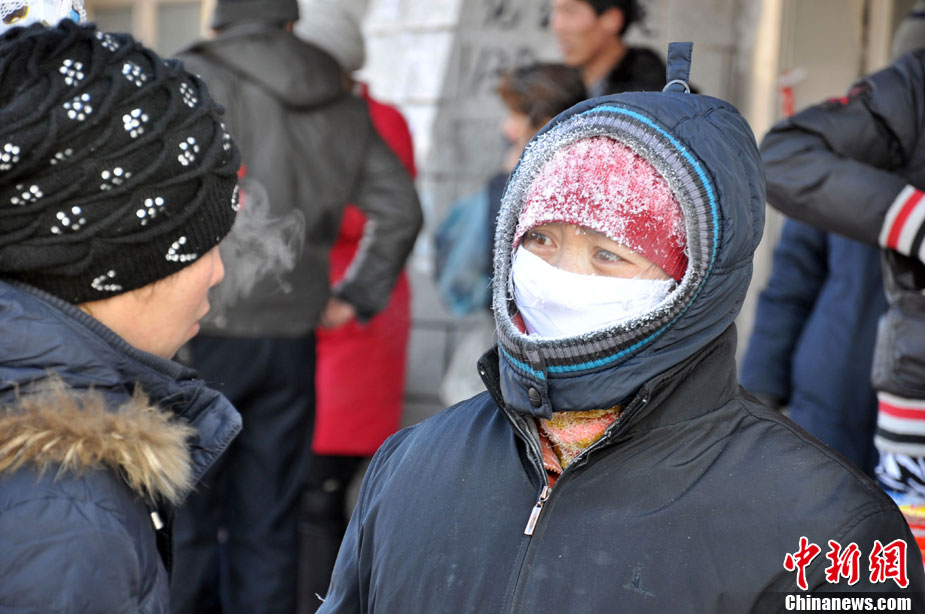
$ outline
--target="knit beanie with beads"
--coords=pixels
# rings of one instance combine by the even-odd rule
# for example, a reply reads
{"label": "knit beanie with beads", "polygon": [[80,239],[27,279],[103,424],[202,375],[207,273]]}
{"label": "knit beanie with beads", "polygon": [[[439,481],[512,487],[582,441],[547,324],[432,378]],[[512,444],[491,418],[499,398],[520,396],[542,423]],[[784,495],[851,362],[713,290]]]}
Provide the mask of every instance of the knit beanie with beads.
{"label": "knit beanie with beads", "polygon": [[687,267],[685,224],[679,203],[665,180],[651,164],[628,147],[616,140],[601,135],[578,141],[557,151],[542,167],[527,192],[526,201],[515,232],[515,248],[526,232],[540,225],[559,222],[590,228],[644,256],[679,282]]}
{"label": "knit beanie with beads", "polygon": [[179,61],[164,60],[127,35],[102,33],[93,26],[63,21],[54,29],[37,25],[14,29],[0,36],[0,278],[27,283],[75,304],[106,298],[147,285],[181,270],[220,242],[232,226],[237,208],[238,151],[220,120],[221,109],[210,97],[202,80],[184,71]]}

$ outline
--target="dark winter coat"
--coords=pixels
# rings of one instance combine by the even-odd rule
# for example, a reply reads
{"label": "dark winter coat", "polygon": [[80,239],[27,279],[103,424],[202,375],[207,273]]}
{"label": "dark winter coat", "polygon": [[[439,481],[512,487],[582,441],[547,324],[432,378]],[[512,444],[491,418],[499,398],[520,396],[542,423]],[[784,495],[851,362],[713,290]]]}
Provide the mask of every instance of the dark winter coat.
{"label": "dark winter coat", "polygon": [[170,561],[170,524],[173,506],[178,505],[241,428],[240,416],[223,396],[205,386],[190,369],[132,348],[113,332],[77,308],[43,292],[0,282],[0,557],[0,609],[1,613],[169,614],[168,568]]}
{"label": "dark winter coat", "polygon": [[589,96],[598,96],[625,92],[642,91],[660,91],[666,84],[665,76],[666,68],[665,62],[655,53],[649,49],[638,47],[628,47],[625,56],[618,65],[599,82],[589,87]]}
{"label": "dark winter coat", "polygon": [[[529,422],[507,405],[500,393],[497,352],[489,353],[480,363],[489,390],[393,437],[380,449],[368,472],[321,613],[467,612],[600,613],[741,613],[752,612],[763,592],[768,594],[769,611],[783,611],[784,592],[798,592],[795,575],[782,568],[786,554],[797,551],[801,535],[824,549],[808,570],[809,591],[897,591],[895,584],[871,585],[866,579],[866,559],[876,538],[885,544],[897,538],[916,543],[897,508],[877,486],[787,419],[743,394],[736,384],[734,366],[735,330],[731,328],[695,356],[647,383],[627,408],[621,420],[583,460],[565,470],[543,506],[532,537],[523,533],[546,479]],[[829,584],[824,580],[828,539],[858,544],[862,551],[862,580],[857,585]],[[925,587],[920,554],[911,548],[906,567],[918,591]]]}
{"label": "dark winter coat", "polygon": [[371,222],[364,227],[364,237],[349,272],[334,292],[355,307],[361,318],[369,318],[385,306],[421,226],[423,217],[411,178],[374,129],[365,102],[347,92],[342,71],[334,59],[286,31],[268,25],[250,24],[224,29],[215,39],[198,43],[179,55],[187,70],[201,74],[214,98],[226,106],[226,123],[240,149],[249,176],[256,179],[267,189],[272,215],[282,217],[297,211],[305,218],[306,228],[301,255],[293,271],[284,277],[285,292],[276,279],[265,279],[248,297],[237,304],[222,327],[204,322],[210,333],[243,336],[301,336],[314,328],[330,294],[328,253],[335,242],[346,203],[355,203]]}
{"label": "dark winter coat", "polygon": [[[889,67],[866,78],[853,87],[849,95],[807,109],[775,125],[762,142],[761,153],[767,169],[769,202],[789,216],[874,246],[886,247],[882,237],[890,231],[888,215],[907,185],[925,189],[925,75],[925,49],[901,57]],[[908,399],[925,399],[925,294],[925,269],[919,250],[925,225],[916,213],[905,219],[912,249],[905,255],[892,249],[884,251],[884,284],[890,307],[880,326],[872,373],[874,388]],[[893,437],[888,446],[891,450],[920,456],[925,447],[922,437]]]}
{"label": "dark winter coat", "polygon": [[778,405],[787,405],[792,419],[871,475],[878,457],[872,438],[876,426],[877,400],[869,379],[878,320],[888,307],[883,291],[879,249],[791,220],[786,220],[775,248],[772,274],[758,300],[753,329],[742,364],[740,381],[747,390]]}
{"label": "dark winter coat", "polygon": [[[921,559],[902,514],[877,486],[787,419],[742,393],[736,384],[734,320],[749,283],[752,257],[763,227],[764,190],[760,161],[751,130],[733,107],[716,99],[673,91],[659,94],[625,94],[587,101],[558,116],[527,147],[507,187],[496,234],[494,309],[500,343],[479,362],[487,391],[387,440],[372,462],[338,558],[323,613],[384,612],[673,612],[741,614],[765,605],[774,612],[783,609],[784,591],[796,591],[797,574],[784,570],[785,555],[797,551],[804,536],[828,551],[828,539],[857,543],[866,557],[875,541],[907,540],[907,573],[916,591],[925,589]],[[653,313],[577,337],[546,339],[525,334],[516,327],[516,308],[508,288],[514,232],[532,177],[560,148],[593,135],[608,135],[632,147],[665,177],[685,214],[690,261],[681,283]],[[624,412],[599,441],[584,450],[567,468],[549,492],[535,420],[556,412],[609,408],[619,404]],[[823,577],[827,561],[821,556],[807,569],[809,590],[895,590],[896,586],[868,582],[828,584]],[[687,79],[687,69],[669,60],[669,78]]]}

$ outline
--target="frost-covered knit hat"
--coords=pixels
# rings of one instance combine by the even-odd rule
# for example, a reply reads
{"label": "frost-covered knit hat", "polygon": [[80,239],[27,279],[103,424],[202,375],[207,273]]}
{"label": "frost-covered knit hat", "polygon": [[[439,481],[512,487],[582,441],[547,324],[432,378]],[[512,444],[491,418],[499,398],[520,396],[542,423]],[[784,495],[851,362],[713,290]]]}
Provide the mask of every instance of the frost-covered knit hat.
{"label": "frost-covered knit hat", "polygon": [[318,47],[333,57],[345,73],[351,74],[361,69],[365,61],[365,46],[362,32],[356,17],[336,0],[299,0],[301,19],[295,24],[294,32],[300,39]]}
{"label": "frost-covered knit hat", "polygon": [[515,247],[526,232],[539,225],[558,222],[582,226],[596,231],[646,257],[679,282],[687,266],[685,227],[680,205],[665,180],[651,164],[627,146],[614,139],[603,136],[595,136],[574,142],[559,150],[543,165],[527,192],[525,204],[517,225]]}
{"label": "frost-covered knit hat", "polygon": [[235,218],[239,153],[220,121],[221,108],[210,98],[203,81],[184,71],[178,61],[165,61],[127,35],[101,33],[93,27],[62,21],[58,27],[33,26],[11,30],[0,37],[0,278],[25,282],[73,303],[96,300],[133,290],[175,273],[211,249],[229,232]]}
{"label": "frost-covered knit hat", "polygon": [[257,21],[267,23],[283,23],[297,20],[299,16],[299,9],[297,0],[217,0],[214,11],[212,27],[218,30],[237,22]]}

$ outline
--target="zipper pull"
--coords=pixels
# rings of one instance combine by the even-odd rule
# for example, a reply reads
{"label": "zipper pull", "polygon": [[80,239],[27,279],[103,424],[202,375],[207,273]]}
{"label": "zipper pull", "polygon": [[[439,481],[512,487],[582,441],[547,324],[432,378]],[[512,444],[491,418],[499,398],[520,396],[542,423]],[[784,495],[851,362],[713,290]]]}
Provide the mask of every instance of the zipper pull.
{"label": "zipper pull", "polygon": [[524,534],[528,536],[532,536],[544,503],[549,498],[550,488],[547,484],[543,488],[536,503],[531,512],[528,522],[524,531]]}

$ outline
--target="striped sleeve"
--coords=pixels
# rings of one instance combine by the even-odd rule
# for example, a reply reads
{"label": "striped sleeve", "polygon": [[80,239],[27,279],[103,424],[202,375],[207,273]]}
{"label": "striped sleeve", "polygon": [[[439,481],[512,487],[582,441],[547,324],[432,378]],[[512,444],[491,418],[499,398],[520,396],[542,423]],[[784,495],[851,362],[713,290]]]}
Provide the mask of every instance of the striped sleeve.
{"label": "striped sleeve", "polygon": [[925,263],[925,248],[923,241],[925,234],[925,193],[907,184],[899,193],[888,209],[879,237],[879,243],[881,247],[895,250],[905,255],[916,258]]}
{"label": "striped sleeve", "polygon": [[875,443],[881,453],[903,454],[915,457],[925,457],[925,400],[904,398],[882,391],[878,391],[878,416]]}

